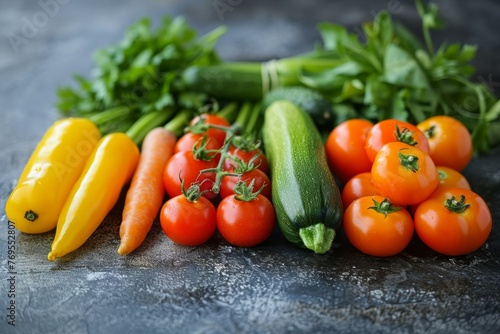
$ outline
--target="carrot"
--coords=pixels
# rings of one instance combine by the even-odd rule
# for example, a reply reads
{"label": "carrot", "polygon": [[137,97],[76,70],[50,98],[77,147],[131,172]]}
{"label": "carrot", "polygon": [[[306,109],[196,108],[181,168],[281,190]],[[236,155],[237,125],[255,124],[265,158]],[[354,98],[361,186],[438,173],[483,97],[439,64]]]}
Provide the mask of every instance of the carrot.
{"label": "carrot", "polygon": [[163,174],[166,163],[173,154],[176,141],[193,115],[187,108],[176,113],[175,117],[162,127],[156,127],[165,121],[174,112],[160,113],[154,112],[147,114],[128,130],[127,134],[137,143],[142,142],[140,159],[126,195],[120,228],[120,245],[117,252],[121,255],[128,255],[142,244],[150,230],[163,203],[165,192],[163,184]]}
{"label": "carrot", "polygon": [[122,255],[126,255],[132,252],[142,244],[151,228],[163,202],[165,192],[162,179],[165,166],[168,160],[173,154],[177,137],[175,133],[163,127],[157,127],[150,131],[146,136],[142,144],[140,160],[126,195],[125,202],[122,214],[122,221],[120,227],[120,245],[118,249],[118,254]]}

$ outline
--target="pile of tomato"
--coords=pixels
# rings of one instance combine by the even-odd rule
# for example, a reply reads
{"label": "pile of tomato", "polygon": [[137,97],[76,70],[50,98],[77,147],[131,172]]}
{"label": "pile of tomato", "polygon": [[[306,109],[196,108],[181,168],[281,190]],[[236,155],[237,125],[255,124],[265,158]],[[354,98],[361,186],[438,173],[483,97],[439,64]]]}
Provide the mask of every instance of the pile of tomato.
{"label": "pile of tomato", "polygon": [[236,246],[249,247],[262,243],[271,235],[275,222],[275,214],[271,199],[271,183],[268,174],[268,163],[264,154],[255,141],[243,140],[238,146],[235,140],[225,141],[230,124],[223,118],[214,114],[203,114],[193,119],[190,125],[194,127],[199,122],[212,126],[203,132],[187,131],[177,142],[173,154],[165,167],[163,180],[168,199],[160,211],[160,223],[165,234],[175,243],[185,246],[198,246],[208,241],[217,229],[226,241]]}
{"label": "pile of tomato", "polygon": [[438,253],[451,256],[465,255],[478,249],[486,242],[492,227],[492,217],[486,202],[472,190],[468,181],[461,173],[471,160],[473,152],[471,136],[464,124],[454,118],[446,116],[434,116],[416,125],[393,118],[375,123],[361,119],[348,120],[334,128],[328,136],[325,147],[331,170],[343,185],[342,198],[344,209],[343,225],[346,237],[355,248],[367,254],[375,256],[392,256],[404,250],[415,234],[425,244]]}

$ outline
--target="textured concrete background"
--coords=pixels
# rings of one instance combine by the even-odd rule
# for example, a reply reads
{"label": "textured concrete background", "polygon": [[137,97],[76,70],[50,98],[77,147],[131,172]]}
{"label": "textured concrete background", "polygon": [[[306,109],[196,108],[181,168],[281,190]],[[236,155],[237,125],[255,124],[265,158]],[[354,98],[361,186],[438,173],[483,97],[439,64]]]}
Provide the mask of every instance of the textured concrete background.
{"label": "textured concrete background", "polygon": [[[0,333],[278,333],[387,332],[492,333],[500,331],[500,230],[497,225],[500,221],[500,149],[495,149],[489,156],[476,157],[464,172],[476,192],[483,196],[492,209],[494,225],[489,241],[478,252],[462,257],[453,258],[437,255],[415,239],[401,255],[385,259],[364,256],[349,246],[341,236],[336,249],[322,257],[294,247],[287,243],[277,230],[265,244],[252,249],[234,248],[216,236],[205,246],[194,248],[179,247],[168,241],[156,222],[144,245],[130,257],[116,255],[121,201],[83,247],[59,261],[50,264],[45,258],[55,233],[33,236],[17,233],[13,275],[8,268],[7,222],[4,211],[4,203],[31,152],[46,129],[58,116],[54,108],[56,87],[72,82],[72,73],[88,74],[92,66],[92,52],[119,40],[127,26],[146,15],[158,21],[162,15],[184,15],[202,34],[222,24],[230,30],[220,41],[217,48],[226,60],[269,59],[307,51],[319,38],[314,25],[321,21],[334,21],[354,29],[381,9],[389,9],[394,16],[417,31],[419,22],[412,1],[273,1],[130,1],[71,1],[67,0],[25,1],[0,0],[0,204]],[[436,34],[437,40],[459,41],[479,45],[476,80],[486,80],[492,89],[500,90],[500,68],[497,55],[500,51],[500,5],[495,0],[439,2],[448,25],[447,31]],[[16,307],[16,327],[8,325],[8,307],[13,299]],[[24,37],[22,44],[13,44],[9,38],[13,33]],[[222,14],[214,4],[225,3],[228,7]],[[14,279],[15,298],[7,293],[12,288],[11,275]]]}

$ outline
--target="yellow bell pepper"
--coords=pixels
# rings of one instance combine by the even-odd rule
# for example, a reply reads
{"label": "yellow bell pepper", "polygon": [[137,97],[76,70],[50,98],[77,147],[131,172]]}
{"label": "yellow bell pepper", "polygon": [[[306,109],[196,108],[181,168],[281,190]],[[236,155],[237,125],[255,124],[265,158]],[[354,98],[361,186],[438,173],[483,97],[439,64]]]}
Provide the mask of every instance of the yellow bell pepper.
{"label": "yellow bell pepper", "polygon": [[66,118],[57,121],[48,129],[33,152],[6,203],[5,209],[7,217],[15,226],[20,231],[33,234],[42,233],[49,231],[56,227],[57,220],[68,195],[83,170],[84,166],[100,138],[99,130],[90,120],[82,118]]}
{"label": "yellow bell pepper", "polygon": [[125,184],[129,182],[137,166],[140,154],[137,145],[126,135],[122,133],[113,133],[105,136],[101,139],[87,163],[82,174],[73,187],[63,208],[57,224],[56,234],[52,244],[51,251],[48,255],[48,260],[52,261],[69,253],[81,247],[85,242],[98,227],[116,203]]}

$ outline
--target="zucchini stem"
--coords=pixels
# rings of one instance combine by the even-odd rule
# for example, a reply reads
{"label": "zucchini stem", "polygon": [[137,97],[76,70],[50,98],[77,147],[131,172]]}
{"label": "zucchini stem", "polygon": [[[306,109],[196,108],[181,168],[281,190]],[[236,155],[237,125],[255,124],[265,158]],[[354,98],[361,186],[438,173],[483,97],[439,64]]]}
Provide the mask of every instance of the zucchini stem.
{"label": "zucchini stem", "polygon": [[313,251],[318,254],[324,254],[330,249],[336,234],[335,230],[332,228],[327,228],[323,223],[319,223],[306,227],[300,228],[299,235],[305,247]]}

